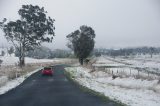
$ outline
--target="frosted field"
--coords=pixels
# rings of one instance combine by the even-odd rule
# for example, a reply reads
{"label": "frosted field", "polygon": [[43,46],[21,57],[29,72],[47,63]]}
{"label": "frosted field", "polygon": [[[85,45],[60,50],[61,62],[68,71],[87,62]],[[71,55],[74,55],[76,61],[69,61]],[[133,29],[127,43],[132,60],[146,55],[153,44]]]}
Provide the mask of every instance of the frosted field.
{"label": "frosted field", "polygon": [[41,69],[40,67],[39,69],[35,70],[24,75],[20,77],[16,78],[13,80],[9,81],[5,78],[8,78],[3,76],[1,77],[0,78],[0,83],[4,82],[4,81],[6,82],[2,85],[4,86],[0,86],[0,95],[5,93],[10,90],[16,87],[21,84],[24,80],[33,74]]}
{"label": "frosted field", "polygon": [[[84,67],[67,68],[67,72],[71,73],[74,77],[73,77],[78,83],[91,89],[101,93],[110,98],[114,100],[121,101],[121,102],[131,106],[160,106],[160,76],[155,73],[160,73],[160,67],[159,56],[153,56],[153,58],[150,58],[150,56],[139,56],[127,58],[127,59],[123,57],[112,58],[110,57],[103,56],[95,58],[97,61],[92,65],[95,66],[95,71],[92,72],[92,69],[82,68]],[[113,80],[113,75],[114,75],[118,76],[114,79]]]}
{"label": "frosted field", "polygon": [[[29,73],[35,72],[38,70],[34,71],[32,70],[35,69],[36,69],[49,63],[53,64],[51,65],[59,64],[72,63],[73,60],[76,64],[75,60],[71,59],[56,59],[58,58],[50,59],[35,59],[27,57],[25,59],[26,64],[29,64],[29,66],[28,66],[26,65],[27,66],[23,69],[27,68],[26,71],[26,72],[23,70],[16,66],[17,65],[19,60],[18,61],[18,57],[13,56],[15,55],[9,56],[5,55],[7,56],[0,56],[0,59],[4,61],[3,62],[0,68],[0,94],[2,94],[7,91],[13,88],[18,85],[25,80],[25,77],[31,74],[27,74],[29,71]],[[26,75],[21,74],[24,73],[22,72],[26,73],[26,74]],[[34,63],[34,66],[30,66],[30,65],[33,65]]]}
{"label": "frosted field", "polygon": [[131,58],[126,59],[122,57],[113,58],[104,56],[100,56],[102,57],[98,57],[96,62],[97,63],[93,64],[96,68],[96,70],[104,71],[110,74],[119,75],[117,76],[126,77],[130,77],[130,76],[134,77],[138,77],[152,79],[159,79],[160,77],[160,63],[158,62],[157,61],[157,57],[154,61],[154,58],[149,58],[149,57],[145,59],[145,57],[141,57],[141,60],[140,57],[135,58],[131,59]]}
{"label": "frosted field", "polygon": [[101,93],[113,100],[119,101],[128,105],[133,106],[160,106],[160,85],[158,82],[158,80],[150,80],[152,81],[137,79],[131,77],[127,78],[120,78],[112,79],[112,76],[102,71],[96,71],[92,73],[90,73],[91,70],[84,68],[80,67],[76,67],[74,68],[66,68],[67,72],[69,72],[73,77],[72,78],[80,84],[84,86],[88,87],[88,88]]}
{"label": "frosted field", "polygon": [[[67,61],[67,59],[55,59],[57,58],[51,59],[35,59],[27,57],[25,59],[26,64],[31,63],[38,63],[51,62],[56,62]],[[11,56],[2,56],[4,57],[0,56],[0,59],[3,60],[2,66],[7,65],[13,65],[18,64],[19,59],[17,58],[19,57]]]}
{"label": "frosted field", "polygon": [[152,59],[149,55],[141,55],[139,56],[125,58],[123,57],[117,57],[114,59],[109,57],[103,56],[105,59],[111,59],[111,60],[119,62],[119,63],[130,64],[130,67],[147,68],[146,69],[151,72],[156,72],[160,73],[160,55],[153,55]]}
{"label": "frosted field", "polygon": [[[3,61],[2,65],[13,65],[17,64],[19,60],[18,57],[14,57],[4,56],[6,57],[1,57],[1,58]],[[40,59],[35,59],[27,57],[25,59],[26,63],[33,63],[46,62],[51,62],[54,60]]]}

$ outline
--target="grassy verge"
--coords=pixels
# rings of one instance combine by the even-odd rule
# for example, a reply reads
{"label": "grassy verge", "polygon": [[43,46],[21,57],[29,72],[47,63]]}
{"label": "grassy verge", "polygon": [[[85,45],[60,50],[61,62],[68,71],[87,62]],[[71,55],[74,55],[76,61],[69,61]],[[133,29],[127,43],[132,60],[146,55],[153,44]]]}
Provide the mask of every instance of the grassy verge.
{"label": "grassy verge", "polygon": [[35,66],[26,65],[26,66],[22,68],[16,67],[18,66],[13,66],[1,67],[0,72],[0,76],[7,76],[9,80],[11,80],[26,74],[27,73],[28,73],[38,68],[40,66],[33,65]]}
{"label": "grassy verge", "polygon": [[39,68],[39,67],[43,67],[55,65],[60,64],[71,64],[76,63],[77,60],[73,59],[62,59],[62,60],[50,62],[34,63],[30,63],[26,64],[23,68],[21,68],[15,65],[8,65],[4,66],[6,65],[0,67],[0,78],[1,76],[5,76],[9,79],[7,80],[11,80],[26,74],[35,70]]}
{"label": "grassy verge", "polygon": [[[82,86],[84,85],[80,85],[74,78],[76,78],[69,72],[65,70],[64,73],[68,79],[69,80],[77,86],[84,92],[86,92],[90,93],[99,97],[104,101],[108,103],[109,101],[113,101],[109,99],[110,98],[101,93],[88,88],[89,87]],[[122,106],[128,106],[124,104],[119,101],[115,100],[114,99],[115,105]]]}

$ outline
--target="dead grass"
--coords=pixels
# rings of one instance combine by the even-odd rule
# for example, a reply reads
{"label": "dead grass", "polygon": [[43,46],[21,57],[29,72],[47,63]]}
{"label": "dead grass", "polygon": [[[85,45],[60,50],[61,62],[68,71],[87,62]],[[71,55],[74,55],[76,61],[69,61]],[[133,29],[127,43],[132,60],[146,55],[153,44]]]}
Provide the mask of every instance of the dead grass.
{"label": "dead grass", "polygon": [[1,66],[0,69],[0,77],[3,76],[7,76],[9,80],[12,80],[13,79],[21,76],[34,70],[35,70],[40,67],[53,66],[59,64],[65,64],[69,65],[77,62],[77,60],[75,59],[64,59],[62,60],[53,62],[49,62],[37,63],[26,64],[25,67],[21,68],[15,65],[12,65],[8,66],[10,65],[5,66]]}
{"label": "dead grass", "polygon": [[26,65],[25,67],[21,68],[17,66],[10,66],[4,67],[6,66],[1,67],[0,72],[0,76],[7,76],[9,80],[13,79],[20,76],[32,71],[38,68],[38,65],[34,65],[30,66],[31,65]]}

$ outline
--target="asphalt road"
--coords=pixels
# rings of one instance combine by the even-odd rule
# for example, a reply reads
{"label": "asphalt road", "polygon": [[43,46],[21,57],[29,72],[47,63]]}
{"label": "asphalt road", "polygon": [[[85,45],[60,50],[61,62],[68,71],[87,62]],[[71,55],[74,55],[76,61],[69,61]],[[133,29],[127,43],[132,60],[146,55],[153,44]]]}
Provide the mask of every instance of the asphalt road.
{"label": "asphalt road", "polygon": [[23,82],[23,83],[14,89],[6,93],[7,94],[0,95],[0,106],[117,106],[119,105],[112,101],[104,101],[100,98],[94,95],[83,91],[77,86],[68,80],[64,74],[63,73],[64,69],[62,65],[61,66],[59,65],[60,66],[55,66],[52,68],[56,71],[55,72],[54,76],[41,76],[41,74],[42,73],[38,72],[34,74]]}

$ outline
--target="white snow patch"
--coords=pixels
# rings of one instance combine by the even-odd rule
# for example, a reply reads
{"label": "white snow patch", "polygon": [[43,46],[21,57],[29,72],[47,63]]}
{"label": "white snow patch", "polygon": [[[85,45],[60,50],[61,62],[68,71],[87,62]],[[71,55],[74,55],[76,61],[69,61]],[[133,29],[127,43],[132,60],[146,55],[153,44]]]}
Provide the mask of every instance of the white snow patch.
{"label": "white snow patch", "polygon": [[121,102],[131,106],[160,106],[160,84],[158,84],[158,80],[154,80],[150,81],[137,79],[131,78],[118,78],[113,80],[110,76],[103,72],[98,72],[97,76],[95,71],[93,74],[89,73],[89,70],[85,68],[80,67],[76,67],[74,68],[66,68],[67,72],[72,73],[70,74],[74,76],[73,78],[82,85],[87,87],[98,92],[102,93],[107,96],[114,100],[116,100],[121,101]]}
{"label": "white snow patch", "polygon": [[109,56],[104,56],[100,57],[100,59],[105,60],[106,60],[105,64],[107,64],[107,60],[108,62],[109,60],[113,62],[117,62],[114,64],[121,64],[119,63],[126,64],[130,64],[130,67],[146,68],[148,71],[152,72],[156,72],[160,73],[160,62],[159,58],[160,60],[160,55],[156,55],[155,57],[151,58],[141,55],[142,56],[134,57],[127,57],[129,58],[120,57],[120,56],[115,58],[107,57]]}
{"label": "white snow patch", "polygon": [[13,80],[7,82],[4,86],[0,87],[0,95],[5,93],[10,90],[16,87],[21,84],[24,80],[33,74],[41,69],[42,68],[40,68],[36,70],[28,73],[27,74]]}
{"label": "white snow patch", "polygon": [[6,76],[0,76],[0,87],[4,85],[8,80],[8,77]]}
{"label": "white snow patch", "polygon": [[[13,65],[18,64],[18,60],[19,61],[18,57],[10,56],[1,56],[0,59],[3,60],[2,65]],[[49,59],[35,59],[27,57],[25,59],[26,64],[27,63],[36,63],[49,62],[57,61],[57,59],[53,60]]]}
{"label": "white snow patch", "polygon": [[[36,59],[28,57],[25,57],[25,62],[26,64],[33,63],[40,63],[55,62],[67,62],[72,60],[73,59],[65,58],[61,58],[47,59]],[[0,56],[0,59],[3,60],[2,65],[1,63],[2,66],[11,65],[15,65],[16,64],[17,65],[19,61],[19,58],[14,56]]]}
{"label": "white snow patch", "polygon": [[96,66],[124,66],[125,64],[115,62],[105,58],[102,56],[100,57],[98,57],[96,61],[97,62],[92,65]]}

